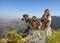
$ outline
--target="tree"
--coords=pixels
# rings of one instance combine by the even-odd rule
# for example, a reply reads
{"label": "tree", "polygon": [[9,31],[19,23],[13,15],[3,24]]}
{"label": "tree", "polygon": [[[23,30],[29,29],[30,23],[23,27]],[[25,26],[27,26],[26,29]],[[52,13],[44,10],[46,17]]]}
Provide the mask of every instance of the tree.
{"label": "tree", "polygon": [[28,22],[29,16],[28,14],[24,14],[22,20],[26,20],[24,21]]}
{"label": "tree", "polygon": [[28,18],[30,16],[28,14],[24,14],[23,16],[24,18]]}

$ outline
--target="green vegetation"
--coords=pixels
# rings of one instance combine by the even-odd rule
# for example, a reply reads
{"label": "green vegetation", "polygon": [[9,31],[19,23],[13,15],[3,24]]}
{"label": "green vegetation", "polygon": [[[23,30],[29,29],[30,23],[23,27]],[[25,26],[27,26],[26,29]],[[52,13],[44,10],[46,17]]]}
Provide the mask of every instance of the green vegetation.
{"label": "green vegetation", "polygon": [[[6,35],[9,37],[2,39],[0,39],[0,43],[26,43],[26,41],[24,37],[23,38],[24,34],[18,34],[15,32],[10,32]],[[53,29],[52,34],[51,36],[46,36],[46,42],[49,43],[60,43],[60,30],[54,30]]]}
{"label": "green vegetation", "polygon": [[56,30],[58,31],[54,30],[53,29],[52,34],[51,36],[46,36],[46,39],[47,43],[60,43],[60,30]]}
{"label": "green vegetation", "polygon": [[2,39],[1,38],[0,43],[25,43],[25,39],[24,41],[22,36],[24,35],[22,34],[18,34],[15,32],[9,32],[7,35],[8,38],[6,39]]}
{"label": "green vegetation", "polygon": [[22,36],[24,36],[22,34],[18,34],[15,32],[9,32],[7,36],[8,36],[8,38],[7,43],[25,43],[23,39],[22,41],[23,38]]}
{"label": "green vegetation", "polygon": [[9,32],[7,36],[8,36],[8,38],[7,43],[17,43],[19,40],[21,43],[22,35],[19,35],[15,32]]}

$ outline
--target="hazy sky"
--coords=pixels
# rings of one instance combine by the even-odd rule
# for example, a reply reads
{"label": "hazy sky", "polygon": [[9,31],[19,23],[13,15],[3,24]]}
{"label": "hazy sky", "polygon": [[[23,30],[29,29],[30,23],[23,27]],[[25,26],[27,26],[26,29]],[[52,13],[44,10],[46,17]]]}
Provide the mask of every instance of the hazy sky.
{"label": "hazy sky", "polygon": [[36,15],[34,16],[41,17],[43,15],[44,11],[44,10],[48,8],[50,10],[50,14],[53,16],[54,15],[60,16],[60,0],[0,0],[0,18],[18,18],[22,17],[23,14],[29,14],[31,16]]}

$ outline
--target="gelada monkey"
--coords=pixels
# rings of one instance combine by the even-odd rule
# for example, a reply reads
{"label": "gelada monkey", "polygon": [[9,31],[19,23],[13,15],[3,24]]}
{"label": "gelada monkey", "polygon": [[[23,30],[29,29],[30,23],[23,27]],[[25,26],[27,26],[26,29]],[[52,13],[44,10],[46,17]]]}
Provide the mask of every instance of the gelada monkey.
{"label": "gelada monkey", "polygon": [[46,28],[50,26],[51,24],[51,18],[50,14],[49,9],[47,9],[44,11],[44,15],[42,17],[42,21],[44,28]]}
{"label": "gelada monkey", "polygon": [[44,11],[44,15],[42,17],[42,21],[41,19],[43,26],[43,28],[45,32],[45,34],[48,34],[48,29],[46,28],[50,27],[51,23],[51,18],[49,9],[47,9]]}
{"label": "gelada monkey", "polygon": [[42,24],[41,20],[37,19],[37,17],[35,16],[32,17],[32,23],[31,21],[30,28],[33,29],[41,29],[42,25]]}

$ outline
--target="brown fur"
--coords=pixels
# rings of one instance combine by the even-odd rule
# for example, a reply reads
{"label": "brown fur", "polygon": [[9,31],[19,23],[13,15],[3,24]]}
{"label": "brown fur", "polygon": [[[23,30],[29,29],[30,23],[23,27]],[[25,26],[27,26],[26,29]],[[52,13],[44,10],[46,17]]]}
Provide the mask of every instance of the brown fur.
{"label": "brown fur", "polygon": [[42,25],[41,21],[34,16],[32,18],[32,22],[30,24],[30,29],[41,29]]}
{"label": "brown fur", "polygon": [[[43,25],[42,26],[46,35],[50,34],[51,32],[52,31],[47,28],[50,27],[51,21],[51,17],[48,9],[46,9],[43,16],[42,15],[42,20],[41,20]],[[49,32],[50,32],[50,33],[49,34]]]}
{"label": "brown fur", "polygon": [[43,24],[43,27],[46,28],[49,26],[50,26],[51,23],[49,22],[51,22],[50,19],[47,18],[51,17],[48,9],[46,9],[43,16],[42,15],[42,20],[41,20]]}

